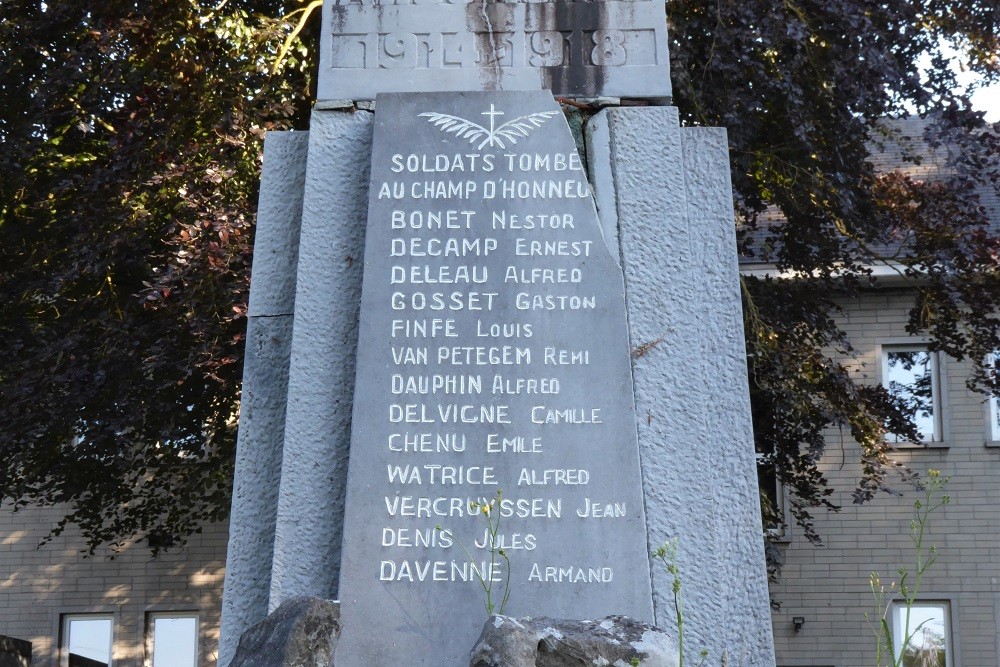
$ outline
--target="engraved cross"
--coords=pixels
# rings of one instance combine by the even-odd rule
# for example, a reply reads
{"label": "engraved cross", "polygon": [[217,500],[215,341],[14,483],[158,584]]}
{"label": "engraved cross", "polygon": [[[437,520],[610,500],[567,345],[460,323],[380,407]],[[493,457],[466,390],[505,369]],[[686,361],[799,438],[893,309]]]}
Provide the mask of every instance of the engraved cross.
{"label": "engraved cross", "polygon": [[481,115],[486,115],[490,117],[490,130],[491,136],[495,129],[495,117],[504,115],[504,113],[495,111],[495,105],[491,103],[490,112],[482,112]]}

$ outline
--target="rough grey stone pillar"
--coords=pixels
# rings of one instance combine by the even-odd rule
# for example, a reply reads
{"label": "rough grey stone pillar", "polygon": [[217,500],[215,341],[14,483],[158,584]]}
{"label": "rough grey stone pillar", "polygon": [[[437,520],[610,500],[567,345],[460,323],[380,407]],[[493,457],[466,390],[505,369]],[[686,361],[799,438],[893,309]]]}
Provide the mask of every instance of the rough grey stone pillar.
{"label": "rough grey stone pillar", "polygon": [[[685,644],[695,655],[703,646],[710,650],[709,664],[718,664],[725,654],[729,664],[774,666],[774,657],[750,414],[726,132],[715,128],[679,128],[676,108],[609,108],[592,120],[590,154],[602,216],[618,221],[632,347],[645,352],[634,360],[637,418],[650,546],[654,548],[669,538],[678,538],[686,615]],[[653,582],[657,625],[674,628],[670,575],[654,565]]]}
{"label": "rough grey stone pillar", "polygon": [[316,110],[312,115],[305,180],[282,466],[270,586],[270,611],[292,596],[335,597],[338,584],[343,511],[350,432],[362,266],[373,117],[371,113]]}
{"label": "rough grey stone pillar", "polygon": [[267,135],[256,227],[237,451],[220,635],[219,665],[229,664],[242,631],[267,617],[271,566],[285,418],[288,370],[295,292],[295,280],[308,133],[276,132]]}

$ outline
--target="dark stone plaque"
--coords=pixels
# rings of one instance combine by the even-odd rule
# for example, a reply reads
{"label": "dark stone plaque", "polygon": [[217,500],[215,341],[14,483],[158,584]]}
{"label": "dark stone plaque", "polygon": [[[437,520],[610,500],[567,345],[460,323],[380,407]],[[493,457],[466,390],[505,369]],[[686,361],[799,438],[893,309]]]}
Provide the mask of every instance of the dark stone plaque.
{"label": "dark stone plaque", "polygon": [[670,96],[669,64],[664,3],[651,0],[458,0],[327,0],[324,9],[319,86],[319,99],[367,100],[382,92],[419,92],[465,90],[551,90],[555,95],[583,97],[600,96],[666,98]]}
{"label": "dark stone plaque", "polygon": [[[381,94],[377,102],[340,592],[344,624],[336,664],[343,667],[463,665],[487,615],[479,575],[493,579],[495,601],[510,581],[509,614],[581,618],[623,614],[652,623],[652,604],[621,267],[601,232],[586,174],[561,110],[548,92],[493,93]],[[497,499],[491,516],[501,522],[496,544],[510,558],[491,561],[486,517],[470,512],[470,504]]]}

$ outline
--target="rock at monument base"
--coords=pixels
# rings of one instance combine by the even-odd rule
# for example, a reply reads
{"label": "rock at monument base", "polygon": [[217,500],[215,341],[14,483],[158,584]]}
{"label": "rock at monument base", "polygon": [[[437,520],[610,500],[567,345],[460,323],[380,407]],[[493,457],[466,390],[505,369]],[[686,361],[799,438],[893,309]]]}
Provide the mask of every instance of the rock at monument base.
{"label": "rock at monument base", "polygon": [[241,635],[237,651],[229,667],[329,667],[332,663],[333,654],[340,632],[340,605],[336,602],[303,596],[288,599],[264,620],[251,627]]}
{"label": "rock at monument base", "polygon": [[624,616],[609,616],[601,620],[570,620],[546,618],[520,619],[494,614],[489,618],[471,655],[470,667],[629,667],[635,663],[645,667],[676,667],[678,663],[678,652],[674,641],[663,630]]}
{"label": "rock at monument base", "polygon": [[30,642],[0,634],[0,667],[30,667],[32,654],[32,646]]}

